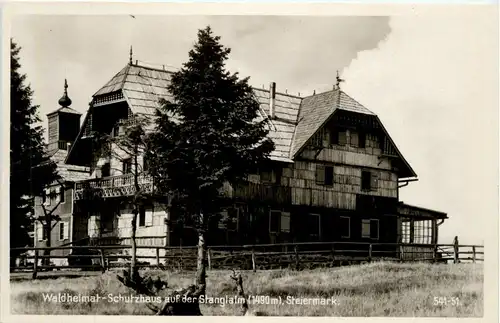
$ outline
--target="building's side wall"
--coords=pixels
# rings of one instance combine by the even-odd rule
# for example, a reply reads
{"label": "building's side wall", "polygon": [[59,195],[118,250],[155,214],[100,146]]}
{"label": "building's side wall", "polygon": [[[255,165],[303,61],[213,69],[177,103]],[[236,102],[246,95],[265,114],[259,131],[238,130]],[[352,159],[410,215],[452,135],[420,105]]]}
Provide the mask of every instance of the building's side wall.
{"label": "building's side wall", "polygon": [[[145,217],[145,225],[141,226],[138,219],[136,232],[137,244],[140,246],[165,246],[168,242],[168,238],[167,225],[164,219],[168,219],[168,213],[163,206],[155,202],[153,205],[146,208]],[[131,205],[121,209],[118,219],[117,235],[121,238],[130,238],[132,232],[131,221],[133,217]],[[156,255],[154,249],[138,249],[138,255],[155,257]],[[122,244],[128,245],[131,243],[130,239],[123,239]],[[149,237],[147,238],[140,238],[142,237]]]}
{"label": "building's side wall", "polygon": [[[61,246],[70,242],[72,237],[71,229],[75,226],[72,224],[73,218],[72,216],[73,190],[72,186],[66,186],[64,193],[64,202],[58,205],[59,197],[46,198],[45,208],[47,212],[52,212],[52,214],[60,217],[62,221],[53,221],[52,224],[53,227],[50,236],[50,246],[53,247]],[[47,247],[47,239],[43,240],[42,226],[38,220],[35,225],[34,240],[34,247]],[[43,217],[44,214],[42,206],[42,197],[35,197],[35,217]],[[70,250],[53,250],[50,255],[59,256],[65,256],[69,254]],[[66,259],[54,259],[51,261],[55,264],[62,264],[66,263]],[[47,190],[54,191],[60,188],[60,185],[48,187]],[[60,223],[64,223],[63,227],[61,227]]]}

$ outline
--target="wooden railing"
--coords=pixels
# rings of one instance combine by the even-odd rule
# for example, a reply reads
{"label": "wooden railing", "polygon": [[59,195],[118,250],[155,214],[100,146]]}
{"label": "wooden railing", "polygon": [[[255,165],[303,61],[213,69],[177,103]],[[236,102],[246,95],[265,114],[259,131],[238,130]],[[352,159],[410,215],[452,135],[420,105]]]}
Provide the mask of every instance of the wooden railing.
{"label": "wooden railing", "polygon": [[[459,245],[453,244],[423,245],[392,243],[338,242],[307,242],[303,243],[288,243],[233,246],[207,246],[208,269],[229,269],[236,268],[255,271],[259,269],[286,268],[294,269],[344,265],[384,260],[402,262],[420,261],[445,263],[474,262],[484,261],[484,247],[477,245]],[[129,253],[131,245],[117,245],[113,246],[69,246],[45,248],[14,248],[10,250],[25,251],[34,251],[34,255],[23,258],[33,260],[32,265],[12,267],[11,272],[27,270],[36,278],[38,272],[42,270],[65,269],[96,269],[104,271],[113,267],[123,267],[127,266],[131,257]],[[165,269],[192,270],[196,268],[196,258],[197,246],[179,247],[151,246],[137,245],[138,253],[137,258],[141,267],[149,267]],[[68,255],[49,255],[53,250],[65,250],[72,252],[74,259],[89,259],[92,263],[72,265],[46,265],[52,259],[68,259]],[[423,247],[426,251],[422,252]]]}
{"label": "wooden railing", "polygon": [[[100,196],[107,197],[129,195],[134,194],[134,174],[126,174],[122,175],[99,178],[82,181],[75,184],[75,200],[85,199],[85,194],[96,194]],[[142,187],[140,188],[152,189],[152,178],[145,174],[138,175],[138,184]]]}

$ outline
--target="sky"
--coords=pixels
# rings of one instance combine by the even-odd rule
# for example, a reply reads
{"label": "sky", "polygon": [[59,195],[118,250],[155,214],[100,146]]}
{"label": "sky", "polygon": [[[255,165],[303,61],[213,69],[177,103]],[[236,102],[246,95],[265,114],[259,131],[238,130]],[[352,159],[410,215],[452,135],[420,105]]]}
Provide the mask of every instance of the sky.
{"label": "sky", "polygon": [[400,199],[406,203],[446,212],[450,218],[440,228],[440,243],[450,243],[456,234],[462,243],[484,243],[484,228],[498,216],[497,207],[498,152],[497,71],[498,45],[494,46],[497,22],[491,11],[472,9],[466,11],[421,15],[380,17],[352,16],[134,16],[61,16],[33,15],[17,16],[12,20],[11,35],[22,48],[20,55],[22,67],[34,92],[34,103],[39,105],[44,124],[46,114],[58,108],[57,102],[63,92],[64,78],[68,79],[68,93],[73,102],[72,107],[84,114],[93,94],[127,64],[131,44],[133,48],[133,59],[159,66],[181,67],[196,39],[196,30],[210,25],[216,35],[220,35],[222,44],[232,49],[226,69],[250,77],[250,83],[254,86],[267,88],[270,82],[276,82],[277,91],[305,95],[330,90],[334,84],[337,69],[345,80],[342,89],[379,116],[396,144],[417,174],[420,180],[400,189]]}

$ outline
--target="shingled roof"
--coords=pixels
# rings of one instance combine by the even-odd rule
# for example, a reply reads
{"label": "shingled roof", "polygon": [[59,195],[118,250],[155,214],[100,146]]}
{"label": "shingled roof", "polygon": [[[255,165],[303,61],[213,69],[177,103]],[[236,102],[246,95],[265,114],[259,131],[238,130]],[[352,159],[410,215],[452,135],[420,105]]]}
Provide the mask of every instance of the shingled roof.
{"label": "shingled roof", "polygon": [[[276,92],[275,101],[274,117],[270,118],[269,111],[270,94],[269,90],[254,88],[254,95],[261,108],[259,120],[268,119],[269,136],[275,144],[275,149],[271,154],[271,159],[286,162],[292,162],[298,152],[306,145],[308,141],[329,119],[336,110],[344,110],[367,115],[376,115],[340,89],[336,89],[306,97],[302,97]],[[160,98],[171,100],[172,96],[166,91],[173,72],[135,64],[128,64],[108,82],[94,94],[94,100],[116,93],[122,93],[132,113],[137,114],[154,115],[159,106]],[[409,167],[401,154],[400,156],[405,164]],[[415,173],[409,168],[411,173]]]}
{"label": "shingled roof", "polygon": [[363,114],[376,115],[339,89],[334,90],[317,94],[303,98],[296,128],[295,135],[290,157],[293,158],[297,153],[307,142],[314,134],[330,117],[337,109],[342,110],[350,111]]}

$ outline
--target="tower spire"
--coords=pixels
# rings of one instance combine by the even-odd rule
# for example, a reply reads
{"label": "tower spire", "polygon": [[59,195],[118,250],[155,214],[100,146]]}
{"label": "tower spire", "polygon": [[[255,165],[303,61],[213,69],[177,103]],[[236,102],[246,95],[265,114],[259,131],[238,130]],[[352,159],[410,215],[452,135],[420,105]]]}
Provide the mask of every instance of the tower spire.
{"label": "tower spire", "polygon": [[67,89],[68,87],[67,79],[65,79],[64,86],[64,92],[63,96],[59,99],[58,103],[63,107],[68,107],[70,106],[72,102],[68,95]]}
{"label": "tower spire", "polygon": [[336,80],[336,89],[340,90],[340,84],[341,82],[345,82],[345,80],[340,78],[338,69],[337,71]]}

